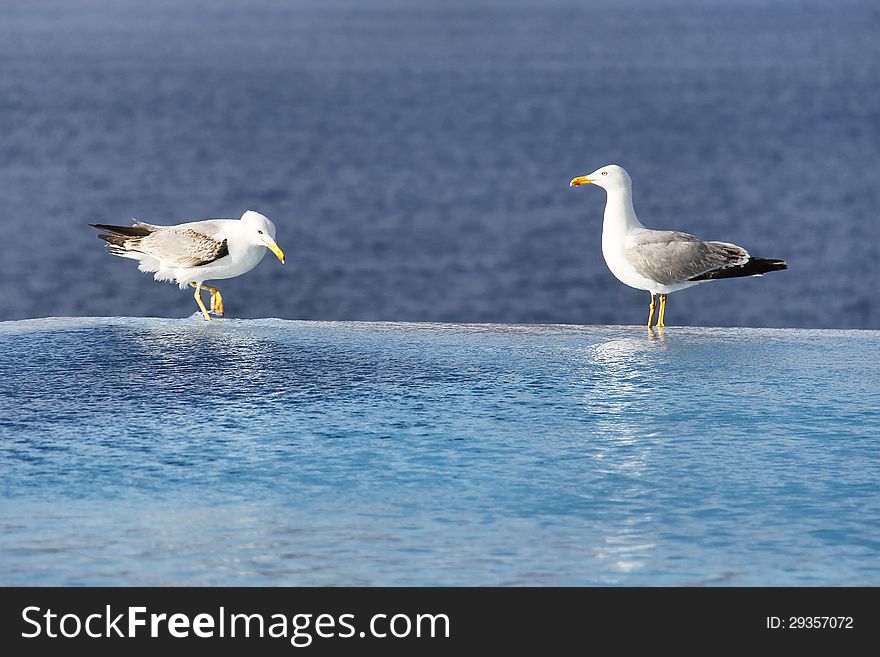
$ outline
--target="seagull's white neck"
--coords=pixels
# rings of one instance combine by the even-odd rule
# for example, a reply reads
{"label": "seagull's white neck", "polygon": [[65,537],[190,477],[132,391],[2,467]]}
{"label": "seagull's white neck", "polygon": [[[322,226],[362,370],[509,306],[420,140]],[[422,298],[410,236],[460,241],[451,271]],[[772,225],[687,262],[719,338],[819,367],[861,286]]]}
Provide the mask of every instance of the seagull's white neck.
{"label": "seagull's white neck", "polygon": [[616,184],[606,189],[607,199],[604,215],[602,234],[602,251],[605,261],[613,275],[626,284],[637,289],[650,290],[657,285],[637,272],[627,257],[627,242],[630,232],[644,227],[636,216],[632,201],[631,186],[626,183]]}
{"label": "seagull's white neck", "polygon": [[606,232],[614,233],[624,233],[634,228],[644,228],[635,213],[632,201],[632,194],[630,186],[617,186],[606,189],[607,199],[604,215],[603,228],[603,237]]}

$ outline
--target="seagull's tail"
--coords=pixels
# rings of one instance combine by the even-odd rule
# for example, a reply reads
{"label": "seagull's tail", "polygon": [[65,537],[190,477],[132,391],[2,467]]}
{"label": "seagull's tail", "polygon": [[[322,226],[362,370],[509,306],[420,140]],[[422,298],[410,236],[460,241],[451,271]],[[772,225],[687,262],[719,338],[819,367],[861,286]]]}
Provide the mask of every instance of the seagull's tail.
{"label": "seagull's tail", "polygon": [[141,223],[133,226],[118,226],[99,224],[89,224],[95,228],[105,232],[97,236],[108,243],[106,247],[109,254],[138,259],[143,255],[138,249],[141,238],[148,236],[153,231]]}
{"label": "seagull's tail", "polygon": [[772,271],[784,270],[788,268],[787,264],[785,260],[750,257],[748,261],[743,264],[721,268],[704,273],[689,280],[694,281],[699,281],[728,278],[750,276],[759,276]]}

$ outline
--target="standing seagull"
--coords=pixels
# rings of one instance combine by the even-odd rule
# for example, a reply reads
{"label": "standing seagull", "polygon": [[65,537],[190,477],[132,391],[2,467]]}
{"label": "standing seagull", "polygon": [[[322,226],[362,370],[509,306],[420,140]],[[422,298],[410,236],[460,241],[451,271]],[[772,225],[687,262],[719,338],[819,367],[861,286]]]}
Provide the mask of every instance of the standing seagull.
{"label": "standing seagull", "polygon": [[248,272],[260,262],[269,248],[284,265],[284,254],[275,241],[275,225],[261,213],[248,210],[238,219],[216,219],[165,226],[153,225],[137,221],[130,227],[95,224],[89,225],[106,232],[97,236],[108,243],[106,248],[111,254],[138,260],[139,271],[155,273],[155,280],[177,282],[182,290],[191,284],[195,289],[194,297],[206,320],[212,320],[200,296],[203,288],[211,293],[211,312],[223,316],[223,299],[218,289],[204,284],[206,280],[229,279]]}
{"label": "standing seagull", "polygon": [[652,327],[655,305],[655,295],[661,296],[656,326],[663,327],[667,294],[690,287],[709,280],[747,276],[759,276],[767,272],[787,269],[786,261],[753,257],[743,248],[730,243],[705,241],[684,232],[654,230],[646,228],[637,218],[632,203],[632,181],[627,172],[619,165],[606,165],[592,173],[572,179],[569,186],[594,184],[606,189],[607,196],[602,235],[602,252],[607,265],[616,278],[630,287],[648,291],[651,295],[648,329]]}

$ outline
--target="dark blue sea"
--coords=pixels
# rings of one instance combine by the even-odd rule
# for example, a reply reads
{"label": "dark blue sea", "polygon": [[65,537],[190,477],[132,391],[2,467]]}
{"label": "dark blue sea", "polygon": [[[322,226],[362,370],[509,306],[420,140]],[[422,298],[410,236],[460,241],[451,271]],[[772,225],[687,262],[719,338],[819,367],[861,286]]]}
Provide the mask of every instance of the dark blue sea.
{"label": "dark blue sea", "polygon": [[761,278],[712,283],[672,296],[667,320],[673,325],[880,328],[880,228],[880,7],[874,1],[628,0],[601,3],[566,0],[363,0],[235,1],[37,0],[0,3],[0,320],[50,316],[188,316],[195,308],[191,295],[136,271],[134,263],[109,257],[87,223],[125,223],[133,217],[156,223],[237,216],[250,207],[273,218],[290,263],[264,262],[255,272],[223,285],[230,316],[346,320],[636,324],[646,316],[647,295],[619,284],[604,267],[599,242],[604,193],[596,188],[568,189],[568,180],[613,161],[633,175],[636,209],[645,224],[742,244],[755,255],[788,259],[791,270]]}

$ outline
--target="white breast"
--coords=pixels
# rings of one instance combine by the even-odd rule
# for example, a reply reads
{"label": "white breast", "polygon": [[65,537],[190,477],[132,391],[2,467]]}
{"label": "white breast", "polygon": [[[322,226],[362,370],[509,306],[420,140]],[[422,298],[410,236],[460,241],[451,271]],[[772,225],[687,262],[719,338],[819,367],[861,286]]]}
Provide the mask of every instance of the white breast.
{"label": "white breast", "polygon": [[657,283],[640,275],[629,262],[625,254],[625,236],[614,234],[619,231],[610,230],[606,222],[602,236],[602,251],[606,264],[613,275],[624,284],[634,288],[649,291],[656,291]]}

